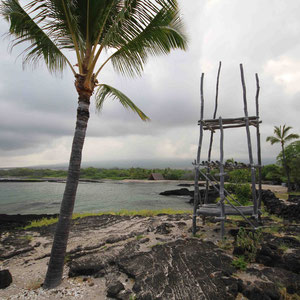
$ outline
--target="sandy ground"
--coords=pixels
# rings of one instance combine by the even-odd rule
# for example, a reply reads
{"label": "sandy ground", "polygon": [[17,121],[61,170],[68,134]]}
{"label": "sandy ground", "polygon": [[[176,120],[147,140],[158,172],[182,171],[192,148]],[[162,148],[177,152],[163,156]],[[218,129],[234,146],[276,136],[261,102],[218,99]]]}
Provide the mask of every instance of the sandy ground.
{"label": "sandy ground", "polygon": [[[152,184],[159,183],[165,183],[184,184],[194,184],[194,181],[188,180],[151,180],[129,179],[125,179],[121,181],[124,182],[134,182],[139,183],[139,182]],[[272,185],[262,184],[262,188],[265,189],[270,189],[271,191],[280,192],[287,192],[287,187],[284,187],[280,185]],[[205,184],[205,181],[199,181],[199,184]],[[257,187],[258,189],[258,185],[256,185]]]}
{"label": "sandy ground", "polygon": [[[140,183],[138,182],[153,184],[160,183],[164,183],[183,184],[194,184],[194,182],[193,181],[185,180],[140,180],[128,179],[124,179],[126,180],[122,180],[122,182],[127,182]],[[273,191],[271,192],[287,193],[287,187],[284,187],[280,185],[272,185],[262,184],[262,189],[269,190]],[[199,184],[205,184],[205,181],[199,181]],[[258,189],[258,185],[256,185],[257,190]]]}
{"label": "sandy ground", "polygon": [[[287,193],[287,187],[285,187],[278,185],[269,185],[263,184],[262,187],[263,190],[270,190],[275,193]],[[258,186],[257,187],[258,189]]]}
{"label": "sandy ground", "polygon": [[[38,300],[55,299],[86,299],[90,300],[97,299],[111,299],[106,296],[106,282],[104,278],[94,278],[89,276],[72,278],[68,278],[68,267],[65,266],[63,282],[58,288],[52,290],[44,291],[40,286],[45,276],[51,248],[52,239],[51,235],[43,235],[38,232],[28,231],[24,231],[14,238],[31,237],[30,245],[35,246],[32,251],[19,255],[13,257],[0,262],[0,269],[9,269],[13,278],[13,283],[7,288],[0,291],[0,299],[34,299]],[[150,240],[140,244],[140,251],[151,251],[152,246],[162,243],[176,240],[180,238],[190,237],[191,233],[187,230],[191,227],[192,217],[186,216],[184,220],[171,220],[167,215],[149,218],[133,217],[129,219],[117,221],[106,226],[89,228],[89,226],[84,227],[79,231],[71,231],[68,246],[68,252],[78,249],[89,249],[93,248],[105,255],[115,255],[121,250],[123,245],[129,241],[136,240],[141,236]],[[154,228],[165,222],[172,223],[171,233],[167,235],[147,231],[150,227]],[[107,242],[109,238],[114,238],[125,237],[125,240],[110,244]],[[212,230],[208,240],[215,240],[219,239],[219,235]],[[122,280],[125,286],[132,284],[131,280],[126,278],[125,273]],[[5,237],[5,232],[1,237],[2,241]]]}

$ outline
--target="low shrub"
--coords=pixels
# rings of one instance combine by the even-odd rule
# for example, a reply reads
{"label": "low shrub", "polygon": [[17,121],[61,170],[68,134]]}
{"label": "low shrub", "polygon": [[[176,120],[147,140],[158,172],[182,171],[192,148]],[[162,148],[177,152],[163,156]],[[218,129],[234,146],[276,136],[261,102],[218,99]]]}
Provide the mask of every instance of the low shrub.
{"label": "low shrub", "polygon": [[254,231],[247,231],[243,228],[240,228],[237,237],[236,242],[236,246],[242,249],[243,249],[245,258],[247,261],[251,262],[255,261],[255,258],[257,253],[260,248],[262,237],[262,233],[260,230]]}
{"label": "low shrub", "polygon": [[244,271],[246,270],[248,264],[247,261],[246,261],[244,256],[239,256],[239,257],[235,259],[232,261],[232,265],[238,269]]}
{"label": "low shrub", "polygon": [[225,189],[230,193],[234,194],[236,199],[243,205],[248,205],[252,195],[251,190],[251,188],[249,184],[243,184],[239,183],[235,184],[234,183],[230,183],[225,185]]}

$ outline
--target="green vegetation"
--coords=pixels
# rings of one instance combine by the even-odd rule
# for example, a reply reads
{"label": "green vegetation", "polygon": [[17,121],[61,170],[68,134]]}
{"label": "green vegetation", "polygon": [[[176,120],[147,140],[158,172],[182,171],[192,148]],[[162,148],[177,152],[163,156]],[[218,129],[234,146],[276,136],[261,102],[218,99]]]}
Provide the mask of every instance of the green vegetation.
{"label": "green vegetation", "polygon": [[64,264],[66,264],[70,262],[71,261],[71,257],[70,254],[66,254],[65,258],[64,259]]}
{"label": "green vegetation", "polygon": [[232,265],[241,270],[246,270],[248,263],[256,261],[255,260],[255,258],[258,251],[260,247],[262,239],[262,232],[261,230],[253,231],[249,231],[245,230],[242,226],[239,230],[236,241],[236,246],[244,250],[244,255],[238,256],[232,261]]}
{"label": "green vegetation", "polygon": [[276,184],[280,184],[283,180],[283,172],[282,167],[276,164],[270,164],[262,167],[262,180],[266,181],[270,181]]}
{"label": "green vegetation", "polygon": [[279,231],[281,230],[282,226],[278,225],[274,225],[272,226],[263,228],[262,231],[266,233],[269,233],[274,235],[278,235]]}
{"label": "green vegetation", "polygon": [[67,171],[63,170],[40,169],[21,168],[12,168],[14,169],[4,170],[0,170],[0,177],[24,177],[33,179],[38,178],[42,178],[46,177],[51,178],[65,178],[67,174]]}
{"label": "green vegetation", "polygon": [[288,200],[289,196],[299,196],[300,194],[300,192],[291,192],[287,193],[277,192],[275,193],[274,193],[277,198],[284,200]]}
{"label": "green vegetation", "polygon": [[[289,134],[289,131],[293,128],[285,125],[281,126],[281,124],[278,128],[278,126],[274,126],[274,136],[267,136],[266,141],[271,143],[271,145],[276,144],[281,144],[281,150],[282,148],[281,155],[281,159],[280,161],[285,170],[285,174],[287,177],[288,189],[290,192],[291,188],[290,169],[286,155],[286,151],[285,144],[290,141],[294,139],[298,139],[300,136],[297,134],[292,134],[294,133]],[[296,162],[300,163],[299,157],[299,155],[297,160],[296,158]]]}
{"label": "green vegetation", "polygon": [[[252,195],[251,193],[251,189],[249,184],[234,184],[230,183],[225,185],[225,189],[229,192],[230,192],[232,197],[237,200],[243,205],[252,205],[252,201],[250,201]],[[237,203],[229,198],[228,199],[232,204],[237,205],[235,204]]]}
{"label": "green vegetation", "polygon": [[224,239],[224,240],[219,241],[218,243],[218,247],[224,250],[232,250],[233,246],[232,241]]}
{"label": "green vegetation", "polygon": [[[225,189],[230,193],[231,193],[233,198],[237,199],[242,205],[247,205],[252,204],[250,201],[252,195],[251,192],[250,184],[247,182],[251,181],[251,174],[250,170],[246,169],[237,169],[228,172],[228,179],[229,183],[225,185]],[[234,205],[236,202],[232,201]]]}
{"label": "green vegetation", "polygon": [[297,293],[291,294],[287,293],[287,291],[286,287],[281,287],[279,291],[280,291],[281,297],[280,299],[287,300],[300,300],[300,295],[296,294]]}
{"label": "green vegetation", "polygon": [[[285,144],[295,138],[299,138],[299,135],[295,134],[287,134],[291,127],[275,127],[275,136],[268,137],[267,141],[271,142],[271,144],[280,143],[281,145],[281,151],[277,157],[277,163],[263,166],[261,170],[262,181],[268,181],[276,184],[287,183],[290,179],[290,185],[299,189],[300,185],[300,140],[296,140],[288,145]],[[232,170],[230,169],[226,171],[227,175],[226,180],[231,184],[226,187],[234,194],[241,193],[239,197],[247,197],[246,189],[235,193],[233,184],[239,185],[249,183],[251,182],[251,171],[248,169],[238,169]],[[234,159],[230,159],[226,162],[234,162]],[[258,177],[258,170],[257,172],[256,177]],[[219,170],[213,170],[217,172]]]}
{"label": "green vegetation", "polygon": [[248,263],[245,259],[245,257],[244,256],[240,256],[236,258],[232,261],[232,265],[238,269],[244,271],[246,270]]}
{"label": "green vegetation", "polygon": [[[81,169],[80,174],[80,179],[91,179],[95,180],[106,179],[120,180],[127,179],[148,179],[151,173],[161,173],[165,179],[170,180],[193,180],[194,175],[192,171],[188,170],[176,169],[164,168],[166,169],[155,169],[133,168],[126,169],[112,168],[109,169],[89,167]],[[66,178],[67,174],[66,170],[37,169],[22,168],[17,168],[13,169],[5,170],[0,170],[0,177],[25,177],[33,180],[39,178]]]}
{"label": "green vegetation", "polygon": [[58,217],[54,217],[56,218],[43,218],[39,220],[35,220],[31,221],[31,223],[23,228],[26,230],[32,228],[39,227],[48,226],[53,224],[57,222],[58,221]]}
{"label": "green vegetation", "polygon": [[287,244],[283,243],[281,243],[278,248],[283,252],[286,252],[289,248],[289,246]]}
{"label": "green vegetation", "polygon": [[264,212],[263,215],[264,217],[268,217],[272,220],[277,223],[283,223],[283,218],[280,217],[276,215],[268,213],[269,212]]}
{"label": "green vegetation", "polygon": [[[285,147],[285,158],[290,177],[291,183],[296,184],[300,187],[300,140],[299,140],[292,143]],[[281,165],[285,164],[284,163],[283,155],[283,151],[281,151],[277,157],[277,162]]]}
{"label": "green vegetation", "polygon": [[143,235],[139,235],[137,236],[136,237],[137,242],[138,241],[142,239],[143,238],[145,237]]}
{"label": "green vegetation", "polygon": [[251,171],[248,169],[234,169],[236,170],[232,170],[228,172],[227,172],[229,177],[228,180],[229,182],[234,183],[241,183],[250,182],[251,180]]}
{"label": "green vegetation", "polygon": [[88,213],[77,213],[73,214],[73,219],[82,218],[82,217],[91,216],[96,216],[108,214],[114,215],[127,216],[133,216],[137,215],[141,216],[148,217],[156,216],[160,214],[166,214],[170,215],[179,214],[185,214],[185,213],[189,214],[193,211],[191,210],[180,210],[168,209],[152,210],[148,210],[144,209],[146,210],[122,210],[115,212],[108,212]]}
{"label": "green vegetation", "polygon": [[34,238],[30,235],[27,235],[18,237],[20,239],[30,241]]}
{"label": "green vegetation", "polygon": [[196,234],[198,233],[194,234],[195,235],[191,234],[192,239],[193,238],[196,238],[200,239],[204,237],[206,235],[204,233]]}
{"label": "green vegetation", "polygon": [[[90,216],[98,216],[110,214],[110,215],[131,216],[136,216],[136,215],[145,217],[149,217],[156,216],[160,214],[166,214],[170,215],[181,214],[188,214],[192,213],[192,210],[181,210],[165,209],[161,209],[159,210],[121,210],[117,212],[109,212],[87,213],[74,213],[72,217],[73,220]],[[28,225],[22,228],[26,230],[31,228],[47,226],[51,225],[58,222],[58,217],[53,217],[55,218],[43,218],[39,220],[35,220],[33,221]]]}
{"label": "green vegetation", "polygon": [[261,243],[262,235],[262,234],[260,230],[254,231],[246,231],[242,226],[239,231],[237,236],[236,245],[244,250],[245,255],[245,259],[249,262],[253,262],[255,260],[256,254],[259,249]]}

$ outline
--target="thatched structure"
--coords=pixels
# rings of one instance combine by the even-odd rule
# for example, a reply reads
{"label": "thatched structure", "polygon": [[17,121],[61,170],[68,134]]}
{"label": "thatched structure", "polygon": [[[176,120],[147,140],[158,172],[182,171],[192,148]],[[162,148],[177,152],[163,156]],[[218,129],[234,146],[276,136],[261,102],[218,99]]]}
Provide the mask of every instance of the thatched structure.
{"label": "thatched structure", "polygon": [[164,180],[164,178],[162,174],[160,173],[151,173],[148,179],[149,180]]}

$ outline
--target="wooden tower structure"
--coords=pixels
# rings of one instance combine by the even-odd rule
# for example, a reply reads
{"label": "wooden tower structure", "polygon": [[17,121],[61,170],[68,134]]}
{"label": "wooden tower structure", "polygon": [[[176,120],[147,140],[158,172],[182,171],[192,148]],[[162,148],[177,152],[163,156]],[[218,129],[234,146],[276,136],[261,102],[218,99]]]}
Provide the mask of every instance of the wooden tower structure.
{"label": "wooden tower structure", "polygon": [[[212,119],[204,119],[204,101],[203,88],[204,74],[202,72],[200,88],[201,98],[200,119],[198,123],[200,127],[198,150],[196,159],[193,164],[195,168],[195,186],[194,199],[193,222],[192,230],[194,235],[196,234],[196,224],[197,216],[202,216],[204,220],[206,216],[213,216],[220,221],[221,227],[221,236],[223,239],[225,232],[225,223],[227,215],[240,215],[254,228],[253,224],[246,216],[252,216],[256,219],[260,218],[261,198],[261,157],[260,134],[259,125],[261,122],[259,118],[259,105],[258,101],[260,88],[258,75],[255,73],[256,83],[256,94],[255,98],[256,108],[256,116],[248,116],[246,88],[244,76],[243,65],[240,64],[241,81],[243,93],[244,116],[235,118],[216,118],[218,103],[219,80],[221,68],[221,63],[220,61],[217,78],[215,105],[214,113]],[[253,205],[249,206],[242,206],[238,200],[234,199],[224,187],[224,179],[225,175],[224,168],[224,130],[238,128],[245,127],[247,139],[249,160],[249,164],[241,166],[251,168],[251,183],[252,199]],[[213,137],[216,130],[220,130],[220,161],[216,163],[211,161],[211,154],[213,142]],[[204,131],[210,131],[210,140],[207,161],[200,163],[201,159],[201,153]],[[257,164],[254,163],[253,155],[250,132],[250,126],[256,127],[257,155]],[[207,204],[208,196],[209,186],[218,191],[220,195],[220,200],[215,204]],[[200,174],[205,178],[206,182],[205,196],[201,198],[198,181]],[[210,173],[212,166],[219,168],[219,181]],[[256,191],[256,169],[258,169],[258,194]],[[231,167],[241,167],[238,163]]]}

